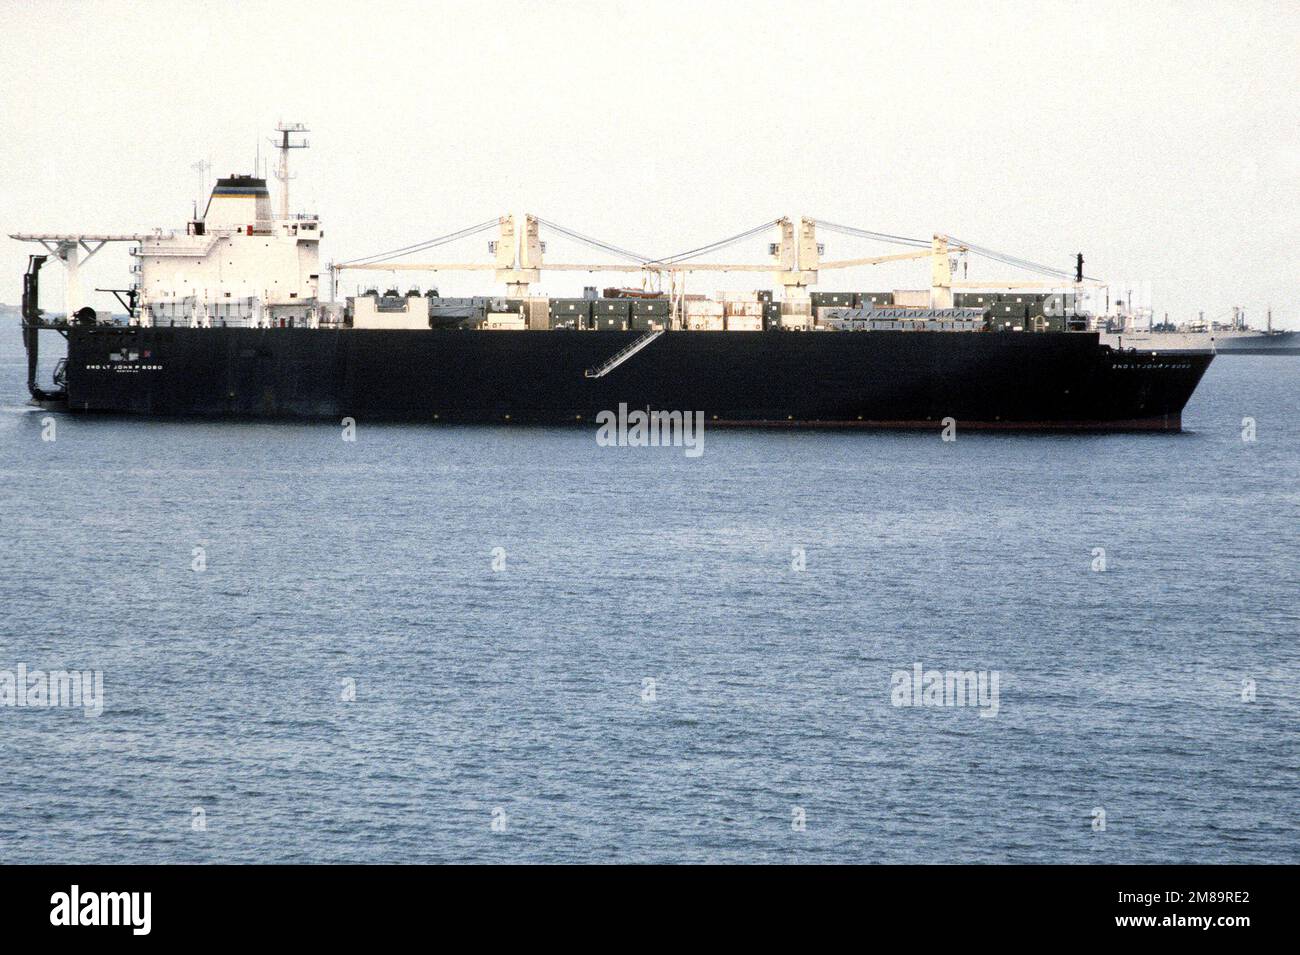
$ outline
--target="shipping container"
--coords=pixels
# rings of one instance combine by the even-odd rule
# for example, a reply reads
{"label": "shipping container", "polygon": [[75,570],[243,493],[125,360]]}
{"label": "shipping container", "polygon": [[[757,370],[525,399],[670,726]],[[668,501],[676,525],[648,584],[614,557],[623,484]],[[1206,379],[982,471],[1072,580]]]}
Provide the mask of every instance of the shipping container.
{"label": "shipping container", "polygon": [[517,312],[487,312],[483,327],[490,330],[523,330],[525,326],[525,321],[523,316]]}
{"label": "shipping container", "polygon": [[854,303],[855,307],[886,306],[894,305],[894,300],[892,292],[861,292],[854,295]]}
{"label": "shipping container", "polygon": [[687,316],[712,316],[720,318],[724,315],[724,303],[704,299],[700,300],[689,300],[684,303],[684,311]]}
{"label": "shipping container", "polygon": [[700,314],[687,316],[686,322],[688,330],[697,331],[725,331],[725,321],[722,315]]}
{"label": "shipping container", "polygon": [[854,303],[854,293],[848,292],[813,292],[810,296],[811,303],[813,308],[838,306],[839,307],[852,307]]}
{"label": "shipping container", "polygon": [[894,290],[893,295],[893,304],[897,306],[928,308],[931,304],[931,293],[929,289],[920,290]]}
{"label": "shipping container", "polygon": [[601,298],[592,303],[592,317],[613,317],[625,320],[631,315],[631,300],[620,298]]}
{"label": "shipping container", "polygon": [[1022,331],[1028,321],[1023,315],[1019,316],[1003,314],[997,314],[996,311],[988,317],[987,326],[991,331]]}
{"label": "shipping container", "polygon": [[765,329],[779,328],[780,324],[781,308],[781,303],[772,301],[764,303],[763,324]]}
{"label": "shipping container", "polygon": [[557,319],[570,318],[584,319],[591,314],[591,302],[585,299],[561,298],[559,299],[550,299],[549,308],[550,314],[553,320]]}
{"label": "shipping container", "polygon": [[531,297],[525,301],[524,309],[527,327],[532,330],[548,330],[551,326],[549,300],[545,297]]}
{"label": "shipping container", "polygon": [[1059,316],[1031,316],[1026,321],[1026,327],[1032,331],[1061,332],[1066,330],[1066,320]]}
{"label": "shipping container", "polygon": [[631,305],[632,315],[651,316],[666,316],[670,314],[671,304],[669,300],[664,298],[656,299],[633,299]]}

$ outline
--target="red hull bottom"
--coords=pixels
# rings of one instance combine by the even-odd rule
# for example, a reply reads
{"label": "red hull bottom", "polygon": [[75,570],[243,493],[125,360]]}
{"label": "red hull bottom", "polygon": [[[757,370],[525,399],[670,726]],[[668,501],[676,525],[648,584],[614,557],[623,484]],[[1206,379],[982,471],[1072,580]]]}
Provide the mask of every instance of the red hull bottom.
{"label": "red hull bottom", "polygon": [[[1126,432],[1150,431],[1181,432],[1181,414],[1171,414],[1146,418],[1115,420],[1041,421],[956,421],[956,430],[1007,431]],[[715,418],[707,421],[708,425],[715,426],[745,428],[800,428],[907,430],[942,430],[944,423],[935,420],[731,420]]]}

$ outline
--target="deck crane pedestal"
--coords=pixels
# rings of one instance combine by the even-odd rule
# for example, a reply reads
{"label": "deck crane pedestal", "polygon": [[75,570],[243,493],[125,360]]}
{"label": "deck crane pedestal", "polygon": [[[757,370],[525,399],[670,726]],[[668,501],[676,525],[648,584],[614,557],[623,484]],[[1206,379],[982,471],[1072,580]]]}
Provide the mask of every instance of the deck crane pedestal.
{"label": "deck crane pedestal", "polygon": [[499,237],[492,247],[496,260],[496,280],[506,285],[506,297],[512,299],[528,298],[530,285],[539,282],[545,248],[539,237],[538,221],[535,216],[526,214],[522,217],[524,225],[521,233],[516,228],[516,215],[501,216]]}
{"label": "deck crane pedestal", "polygon": [[780,267],[773,276],[783,286],[784,292],[781,307],[781,321],[784,328],[806,328],[812,325],[811,303],[808,287],[817,283],[821,248],[816,239],[816,221],[800,216],[797,229],[793,220],[786,217],[778,221],[782,237],[768,249]]}

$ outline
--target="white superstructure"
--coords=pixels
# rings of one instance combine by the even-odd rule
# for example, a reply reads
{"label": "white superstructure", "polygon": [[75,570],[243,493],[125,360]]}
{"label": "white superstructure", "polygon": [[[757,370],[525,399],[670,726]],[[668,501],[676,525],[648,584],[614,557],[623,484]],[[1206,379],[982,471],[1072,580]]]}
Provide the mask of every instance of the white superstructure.
{"label": "white superstructure", "polygon": [[[322,234],[317,216],[288,214],[287,157],[281,160],[282,200],[280,214],[273,214],[265,179],[243,174],[217,180],[203,214],[187,224],[185,233],[156,231],[131,250],[136,259],[141,325],[284,327],[316,327],[322,318],[319,297],[319,242]],[[291,145],[286,130],[282,146],[285,157]]]}

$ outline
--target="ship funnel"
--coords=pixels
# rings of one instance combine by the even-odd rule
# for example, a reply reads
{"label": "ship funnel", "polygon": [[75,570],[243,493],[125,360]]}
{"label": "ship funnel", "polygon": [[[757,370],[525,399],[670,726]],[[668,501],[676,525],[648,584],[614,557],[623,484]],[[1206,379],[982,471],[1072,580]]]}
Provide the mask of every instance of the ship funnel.
{"label": "ship funnel", "polygon": [[265,178],[236,174],[226,178],[218,179],[213,189],[203,218],[210,228],[243,228],[272,218],[269,194]]}

